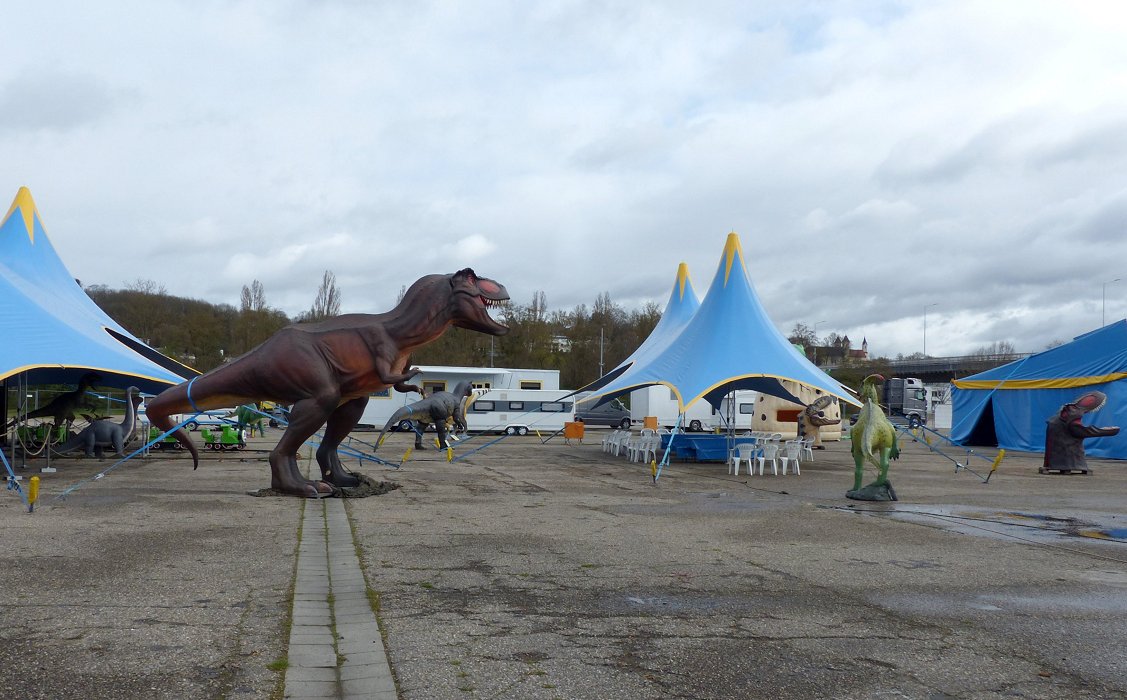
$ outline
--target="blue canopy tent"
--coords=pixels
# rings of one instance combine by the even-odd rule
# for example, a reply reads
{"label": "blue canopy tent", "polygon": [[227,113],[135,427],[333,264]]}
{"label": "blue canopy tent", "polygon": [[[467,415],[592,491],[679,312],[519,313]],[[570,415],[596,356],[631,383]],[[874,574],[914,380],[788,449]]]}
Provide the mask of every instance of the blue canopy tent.
{"label": "blue canopy tent", "polygon": [[[692,287],[687,264],[681,261],[678,267],[676,278],[666,307],[660,319],[645,341],[625,360],[609,372],[573,393],[595,392],[608,384],[636,364],[644,364],[649,358],[658,354],[665,349],[698,310],[700,303]],[[593,404],[598,405],[615,397],[604,396]]]}
{"label": "blue canopy tent", "polygon": [[[997,446],[1009,450],[1043,452],[1047,421],[1065,404],[1092,390],[1102,391],[1108,399],[1104,407],[1084,418],[1084,423],[1102,426],[1127,425],[1127,320],[1121,320],[1078,337],[1071,342],[969,377],[953,381],[953,424],[950,439],[957,444]],[[1127,432],[1114,436],[1085,440],[1085,452],[1093,457],[1127,459]]]}
{"label": "blue canopy tent", "polygon": [[199,373],[150,348],[108,316],[89,298],[69,272],[48,239],[36,206],[28,189],[21,187],[0,226],[0,339],[0,380],[6,383],[17,377],[29,384],[75,384],[83,374],[93,371],[101,375],[97,385],[124,388],[133,385],[147,393],[156,393]]}
{"label": "blue canopy tent", "polygon": [[788,380],[813,387],[852,405],[860,405],[845,387],[811,363],[777,330],[763,308],[750,281],[738,236],[732,232],[727,238],[717,272],[703,301],[687,321],[672,330],[623,371],[582,400],[600,402],[642,387],[657,384],[667,385],[676,397],[681,414],[696,401],[703,399],[718,409],[725,395],[735,390],[752,389],[802,404],[781,382]]}

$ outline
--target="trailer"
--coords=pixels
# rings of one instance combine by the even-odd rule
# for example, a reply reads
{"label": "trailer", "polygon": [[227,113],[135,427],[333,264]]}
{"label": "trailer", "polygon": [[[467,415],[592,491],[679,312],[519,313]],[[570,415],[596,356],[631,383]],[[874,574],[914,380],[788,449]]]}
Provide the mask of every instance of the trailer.
{"label": "trailer", "polygon": [[[805,406],[822,396],[822,391],[793,381],[782,380],[783,387],[804,403],[800,404],[763,393],[757,398],[753,430],[781,434],[786,440],[797,437],[800,415]],[[838,441],[842,439],[841,412],[839,403],[835,400],[825,411],[827,417],[834,421],[832,424],[821,427],[819,431],[820,438],[824,441]]]}
{"label": "trailer", "polygon": [[[757,392],[748,390],[737,390],[722,399],[720,409],[715,409],[703,399],[695,402],[686,410],[682,430],[693,432],[727,430],[730,422],[733,430],[751,430]],[[659,384],[643,387],[631,392],[630,405],[631,422],[644,424],[646,417],[656,418],[657,425],[671,429],[679,422],[679,406],[676,395],[668,386]]]}
{"label": "trailer", "polygon": [[[469,381],[475,391],[466,408],[467,425],[471,431],[492,431],[525,434],[531,430],[558,430],[575,415],[573,400],[560,401],[571,392],[559,389],[559,371],[548,369],[522,369],[445,366],[419,366],[421,373],[408,382],[421,387],[426,395],[439,391],[451,391],[458,382]],[[399,408],[423,399],[415,392],[402,393],[390,387],[372,394],[357,426],[358,430],[380,430]],[[392,430],[411,430],[414,426],[407,420],[393,426]]]}

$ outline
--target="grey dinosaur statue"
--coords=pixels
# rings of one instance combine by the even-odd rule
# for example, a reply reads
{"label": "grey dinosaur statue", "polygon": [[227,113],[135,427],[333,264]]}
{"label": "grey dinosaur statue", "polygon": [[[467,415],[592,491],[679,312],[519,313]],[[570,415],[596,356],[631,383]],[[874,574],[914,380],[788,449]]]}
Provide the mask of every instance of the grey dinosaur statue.
{"label": "grey dinosaur statue", "polygon": [[452,392],[438,391],[419,401],[402,407],[395,411],[384,426],[376,443],[377,448],[382,442],[387,431],[393,426],[405,420],[410,420],[420,424],[416,429],[415,449],[425,449],[422,440],[422,435],[428,425],[434,424],[438,434],[439,447],[444,449],[450,446],[447,431],[447,420],[453,419],[455,431],[459,430],[466,431],[466,426],[464,410],[464,399],[472,394],[472,384],[468,381],[462,381],[457,384]]}
{"label": "grey dinosaur statue", "polygon": [[136,409],[142,400],[138,388],[130,386],[126,393],[126,411],[121,423],[108,419],[96,420],[55,450],[61,454],[82,448],[87,457],[96,455],[100,459],[104,459],[104,448],[111,447],[117,456],[124,456],[124,446],[134,437],[136,426]]}
{"label": "grey dinosaur statue", "polygon": [[84,407],[87,390],[102,378],[95,372],[89,372],[81,375],[76,389],[59,394],[47,404],[26,414],[26,416],[18,416],[9,421],[5,426],[5,430],[19,420],[46,417],[52,417],[54,428],[65,424],[68,430],[73,422],[79,409]]}

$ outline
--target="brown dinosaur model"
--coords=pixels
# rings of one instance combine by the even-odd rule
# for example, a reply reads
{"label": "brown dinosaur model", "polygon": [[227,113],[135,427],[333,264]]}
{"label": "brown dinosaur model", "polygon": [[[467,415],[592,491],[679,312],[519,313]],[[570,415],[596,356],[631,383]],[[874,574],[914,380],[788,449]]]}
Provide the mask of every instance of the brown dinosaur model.
{"label": "brown dinosaur model", "polygon": [[[489,317],[488,308],[510,298],[504,286],[467,268],[455,273],[427,275],[414,283],[394,310],[380,314],[348,314],[317,322],[301,323],[284,328],[256,348],[225,365],[163,392],[148,403],[147,416],[153,425],[165,432],[174,426],[171,415],[239,405],[263,400],[292,405],[288,426],[269,457],[273,489],[289,494],[316,498],[332,494],[338,486],[356,486],[360,481],[342,468],[336,449],[358,422],[371,393],[392,386],[399,392],[422,391],[406,383],[421,370],[409,367],[410,352],[437,339],[451,325],[493,335],[503,335],[510,329]],[[298,472],[297,449],[323,425],[324,435],[316,454],[323,480],[308,481]],[[198,467],[198,452],[183,427],[172,434],[193,456],[194,467]]]}

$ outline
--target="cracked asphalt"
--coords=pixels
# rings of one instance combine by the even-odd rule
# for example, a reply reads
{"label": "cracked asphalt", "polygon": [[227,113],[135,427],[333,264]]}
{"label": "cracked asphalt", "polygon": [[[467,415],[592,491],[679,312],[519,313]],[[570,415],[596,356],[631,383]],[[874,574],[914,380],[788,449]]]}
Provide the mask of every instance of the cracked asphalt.
{"label": "cracked asphalt", "polygon": [[[396,473],[366,466],[365,471],[403,486],[387,495],[345,501],[368,580],[379,596],[379,616],[400,695],[404,699],[481,698],[1127,698],[1127,543],[1083,536],[1127,529],[1127,466],[1093,459],[1093,476],[1037,476],[1037,455],[1009,455],[988,484],[912,443],[890,472],[901,501],[893,505],[845,500],[853,474],[847,443],[832,443],[795,477],[728,476],[724,464],[672,464],[654,486],[647,467],[602,454],[595,429],[581,446],[515,436],[451,464],[435,451],[418,452]],[[284,659],[301,500],[246,496],[269,481],[263,453],[208,454],[196,473],[184,458],[154,457],[85,484],[63,502],[52,495],[110,465],[86,459],[60,462],[58,473],[43,476],[44,501],[30,515],[8,491],[0,495],[0,526],[6,538],[0,561],[0,698],[280,698],[279,659]],[[394,434],[379,454],[402,455],[408,437]],[[480,437],[456,448],[464,454],[486,442]]]}

